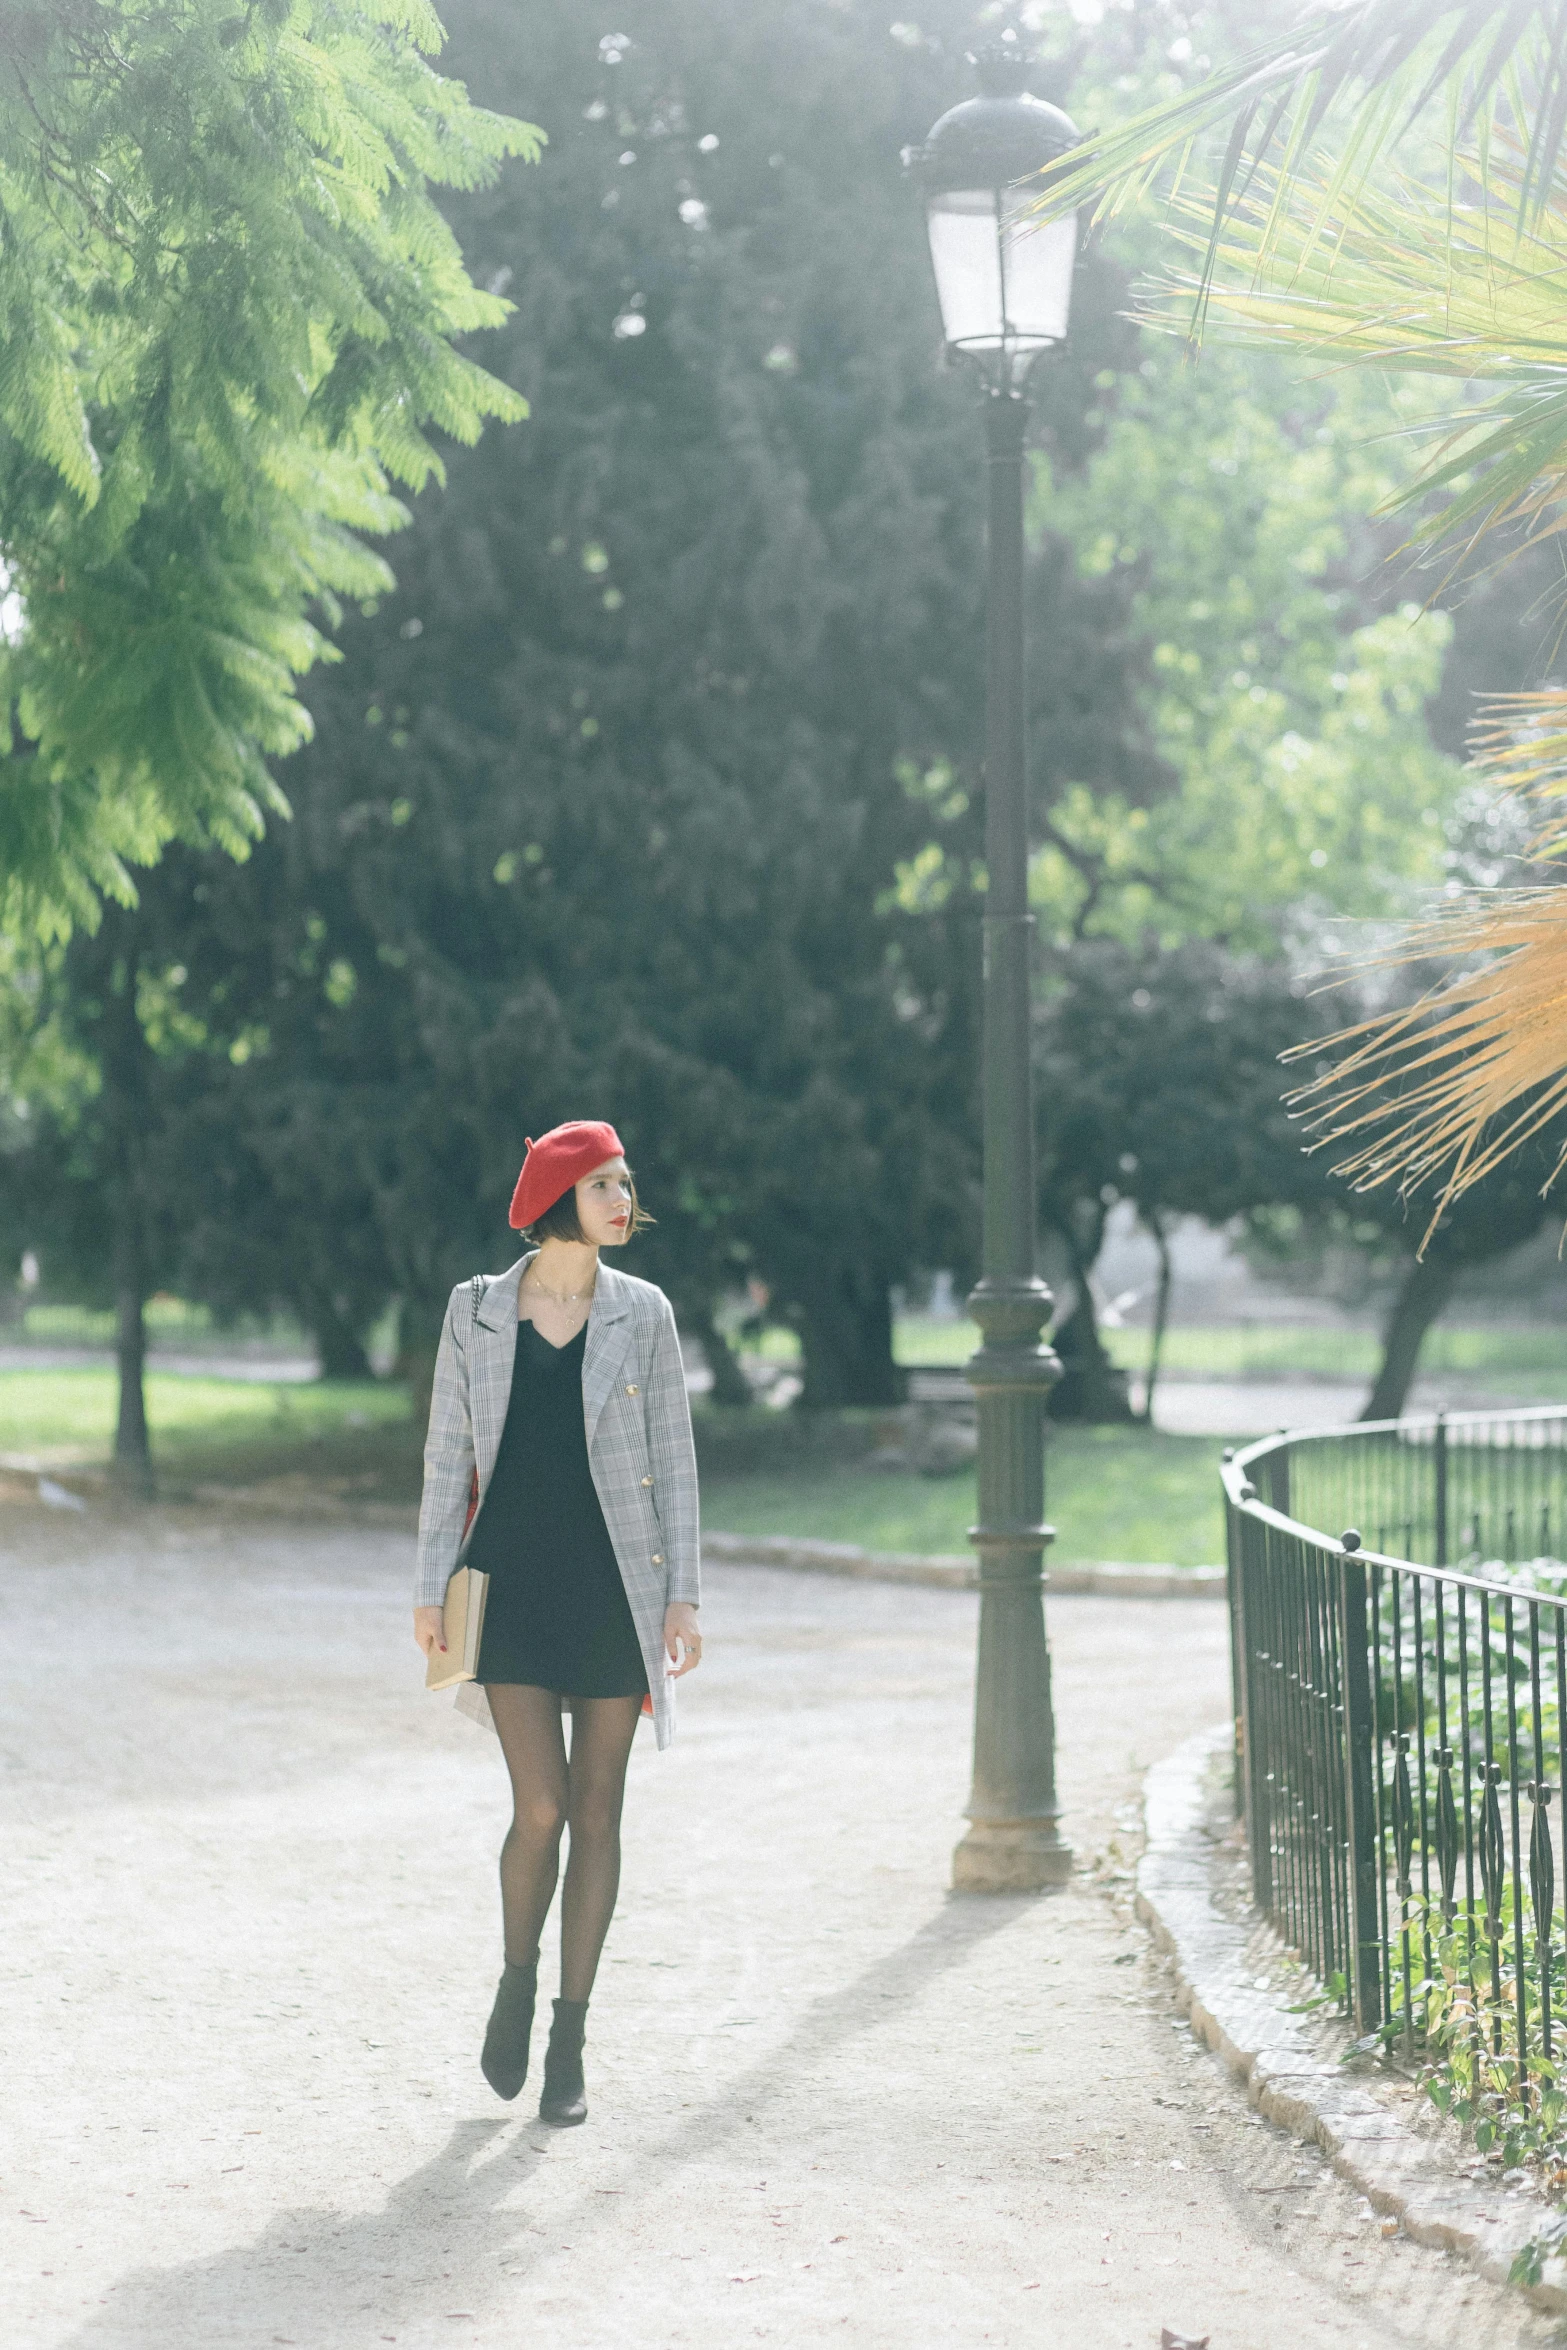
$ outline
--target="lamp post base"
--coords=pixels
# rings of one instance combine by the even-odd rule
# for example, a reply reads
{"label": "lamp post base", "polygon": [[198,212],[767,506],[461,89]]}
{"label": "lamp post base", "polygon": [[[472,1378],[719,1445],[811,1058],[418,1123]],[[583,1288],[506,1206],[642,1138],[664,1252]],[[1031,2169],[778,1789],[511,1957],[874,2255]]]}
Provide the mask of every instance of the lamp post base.
{"label": "lamp post base", "polygon": [[1052,1821],[1039,1820],[1016,1822],[975,1822],[956,1846],[953,1857],[953,1889],[958,1892],[1012,1894],[1037,1892],[1069,1881],[1075,1863],[1072,1848],[1062,1840]]}

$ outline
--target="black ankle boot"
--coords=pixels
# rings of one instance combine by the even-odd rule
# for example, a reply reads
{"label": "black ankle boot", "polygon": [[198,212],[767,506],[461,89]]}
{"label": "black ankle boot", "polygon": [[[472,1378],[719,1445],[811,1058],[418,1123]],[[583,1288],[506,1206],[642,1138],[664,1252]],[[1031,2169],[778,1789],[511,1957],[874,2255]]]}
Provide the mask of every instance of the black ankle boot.
{"label": "black ankle boot", "polygon": [[544,2080],[539,2113],[541,2120],[558,2127],[574,2126],[585,2121],[587,2113],[582,2055],[588,2001],[555,2000],[553,2020],[544,2066]]}
{"label": "black ankle boot", "polygon": [[536,2000],[537,1960],[523,1964],[507,1961],[496,1995],[481,2054],[481,2070],[498,2096],[507,2101],[516,2098],[527,2076],[531,2030]]}

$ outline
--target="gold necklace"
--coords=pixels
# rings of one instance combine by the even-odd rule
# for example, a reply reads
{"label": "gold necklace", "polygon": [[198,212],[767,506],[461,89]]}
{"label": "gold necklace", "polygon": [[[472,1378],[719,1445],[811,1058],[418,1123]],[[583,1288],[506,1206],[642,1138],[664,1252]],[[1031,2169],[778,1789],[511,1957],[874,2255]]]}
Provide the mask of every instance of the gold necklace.
{"label": "gold necklace", "polygon": [[574,1293],[558,1293],[549,1289],[534,1277],[527,1285],[535,1292],[550,1301],[562,1305],[580,1301],[585,1297],[590,1297],[593,1292],[593,1284],[586,1290]]}

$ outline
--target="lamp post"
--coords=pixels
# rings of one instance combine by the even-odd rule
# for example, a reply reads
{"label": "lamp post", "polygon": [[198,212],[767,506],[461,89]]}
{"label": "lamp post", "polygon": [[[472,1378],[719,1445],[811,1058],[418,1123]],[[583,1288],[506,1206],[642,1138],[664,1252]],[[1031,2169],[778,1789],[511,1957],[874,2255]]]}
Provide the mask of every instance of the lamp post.
{"label": "lamp post", "polygon": [[1030,1023],[1031,943],[1024,735],[1023,456],[1029,409],[1023,388],[1033,360],[1065,342],[1077,240],[1074,214],[1039,226],[1028,179],[1079,141],[1068,117],[1026,92],[1027,58],[1001,43],[977,57],[982,94],[944,113],[911,163],[925,195],[932,257],[947,349],[974,364],[982,385],[988,453],[988,636],[985,773],[987,890],[983,929],[983,1267],[968,1306],[983,1338],[967,1369],[978,1403],[978,1522],[969,1535],[978,1552],[981,1595],[970,1826],[954,1852],[954,1888],[967,1891],[1026,1892],[1066,1879],[1073,1858],[1059,1831],[1049,1659],[1044,1617],[1044,1403],[1060,1364],[1041,1336],[1053,1300],[1038,1274]]}

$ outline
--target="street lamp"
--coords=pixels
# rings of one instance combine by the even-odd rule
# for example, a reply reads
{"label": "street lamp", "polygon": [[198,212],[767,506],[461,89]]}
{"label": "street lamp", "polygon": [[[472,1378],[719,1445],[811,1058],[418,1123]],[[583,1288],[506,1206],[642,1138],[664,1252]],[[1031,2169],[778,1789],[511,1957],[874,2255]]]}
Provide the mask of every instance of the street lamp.
{"label": "street lamp", "polygon": [[967,1891],[1028,1892],[1067,1878],[1073,1855],[1059,1834],[1049,1656],[1044,1623],[1044,1402],[1061,1366],[1041,1336],[1053,1299],[1038,1275],[1030,1024],[1031,931],[1024,743],[1023,454],[1029,409],[1023,386],[1034,359],[1066,341],[1076,246],[1076,215],[1039,225],[1037,173],[1079,142],[1068,116],[1026,93],[1027,59],[1000,42],[977,57],[982,94],[944,113],[910,163],[926,198],[932,258],[947,348],[975,365],[983,388],[989,471],[983,1062],[983,1274],[968,1303],[983,1339],[968,1368],[978,1414],[978,1522],[969,1535],[978,1552],[981,1599],[970,1826],[954,1852],[954,1887]]}

